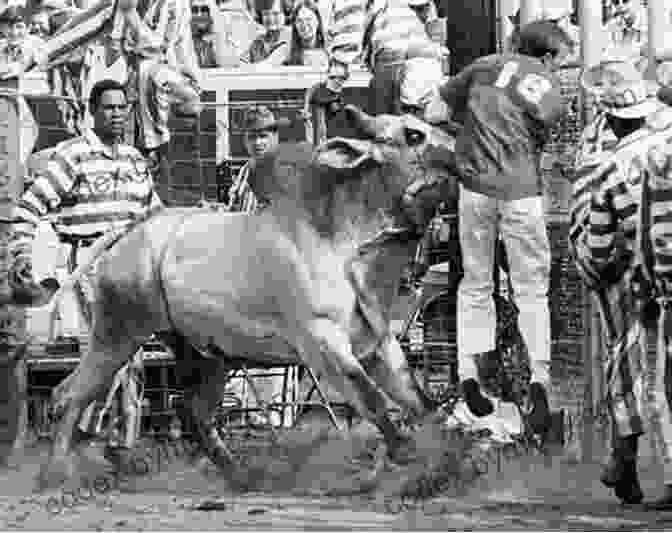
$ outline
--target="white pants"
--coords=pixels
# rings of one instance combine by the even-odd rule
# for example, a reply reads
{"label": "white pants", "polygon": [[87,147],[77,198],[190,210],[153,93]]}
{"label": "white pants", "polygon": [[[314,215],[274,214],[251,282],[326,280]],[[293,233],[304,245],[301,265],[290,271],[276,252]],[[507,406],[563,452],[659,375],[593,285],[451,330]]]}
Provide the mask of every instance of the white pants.
{"label": "white pants", "polygon": [[510,201],[502,201],[460,187],[459,234],[463,259],[464,275],[458,289],[457,328],[458,354],[458,370],[461,380],[478,377],[476,355],[495,348],[496,312],[492,294],[494,289],[493,270],[497,235],[501,235],[507,252],[515,301],[519,308],[519,328],[528,348],[531,361],[532,381],[548,386],[550,382],[550,314],[548,302],[548,292],[550,272],[550,248],[544,217],[544,202],[542,196]]}
{"label": "white pants", "polygon": [[[82,313],[82,309],[75,292],[71,290],[63,293],[61,299],[58,303],[51,318],[55,322],[52,327],[54,336],[62,335],[65,336],[79,336],[86,335],[89,329],[85,319]],[[81,278],[79,283],[86,298],[89,304],[94,301],[93,281],[95,277],[97,261]],[[77,264],[79,265],[88,260],[93,247],[80,247],[77,252]],[[70,273],[63,273],[59,280],[62,284]],[[63,245],[63,251],[70,254],[70,245]]]}

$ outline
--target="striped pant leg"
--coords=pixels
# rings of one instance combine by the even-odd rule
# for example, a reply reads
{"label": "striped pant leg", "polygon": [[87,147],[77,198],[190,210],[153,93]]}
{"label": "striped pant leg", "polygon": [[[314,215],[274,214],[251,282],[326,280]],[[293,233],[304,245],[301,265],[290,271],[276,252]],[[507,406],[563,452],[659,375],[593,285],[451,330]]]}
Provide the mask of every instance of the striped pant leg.
{"label": "striped pant leg", "polygon": [[615,436],[621,438],[640,435],[644,433],[644,403],[646,376],[646,352],[647,338],[646,331],[640,323],[634,323],[623,340],[613,347],[612,351],[609,355],[606,374],[607,390],[607,402],[614,426]]}
{"label": "striped pant leg", "polygon": [[665,321],[666,311],[661,314],[658,330],[659,334],[658,338],[652,410],[652,417],[653,421],[652,428],[653,437],[658,443],[663,462],[663,480],[665,484],[672,484],[672,415],[667,390],[672,384],[669,376],[672,371],[672,337],[666,334]]}

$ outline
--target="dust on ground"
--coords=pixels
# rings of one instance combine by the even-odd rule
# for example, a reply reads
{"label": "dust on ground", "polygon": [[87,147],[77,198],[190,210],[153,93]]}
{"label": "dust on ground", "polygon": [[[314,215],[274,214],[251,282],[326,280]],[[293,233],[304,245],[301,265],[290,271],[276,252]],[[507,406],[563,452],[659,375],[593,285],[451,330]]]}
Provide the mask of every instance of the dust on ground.
{"label": "dust on ground", "polygon": [[[232,529],[374,530],[383,529],[498,530],[672,530],[672,512],[647,512],[641,507],[623,508],[598,480],[600,464],[578,464],[568,461],[562,453],[504,458],[490,464],[486,472],[469,487],[447,489],[427,501],[402,501],[398,494],[408,479],[418,476],[421,465],[440,466],[446,441],[437,440],[436,428],[421,430],[416,440],[424,458],[409,467],[384,471],[370,490],[360,491],[374,461],[370,456],[375,435],[367,426],[359,426],[346,436],[329,433],[326,439],[323,428],[280,434],[277,445],[249,456],[249,465],[268,473],[254,492],[242,494],[232,489],[209,463],[180,456],[152,467],[149,474],[132,476],[106,494],[88,491],[78,503],[56,491],[34,494],[34,478],[47,456],[46,445],[31,446],[22,456],[13,458],[13,467],[1,471],[0,528],[7,530],[212,530]],[[89,477],[102,474],[107,467],[98,447],[91,446],[83,452],[79,473]],[[660,467],[650,463],[643,471],[643,488],[649,500],[657,497],[661,490]]]}

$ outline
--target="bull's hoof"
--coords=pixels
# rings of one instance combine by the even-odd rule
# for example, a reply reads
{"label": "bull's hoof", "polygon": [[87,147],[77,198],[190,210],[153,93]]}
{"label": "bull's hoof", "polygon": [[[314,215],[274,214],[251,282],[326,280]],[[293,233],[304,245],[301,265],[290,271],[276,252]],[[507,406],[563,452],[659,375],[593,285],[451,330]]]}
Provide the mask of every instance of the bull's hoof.
{"label": "bull's hoof", "polygon": [[36,490],[40,492],[42,491],[60,488],[67,482],[75,477],[75,465],[72,457],[62,457],[60,458],[50,458],[49,462],[42,467],[36,479]]}

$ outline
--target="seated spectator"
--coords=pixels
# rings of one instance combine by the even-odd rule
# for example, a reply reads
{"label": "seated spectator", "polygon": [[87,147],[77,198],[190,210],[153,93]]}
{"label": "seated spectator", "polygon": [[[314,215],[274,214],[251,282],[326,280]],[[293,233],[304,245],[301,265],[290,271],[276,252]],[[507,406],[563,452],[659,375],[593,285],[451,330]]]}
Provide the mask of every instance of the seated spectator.
{"label": "seated spectator", "polygon": [[30,18],[28,30],[29,34],[42,39],[47,39],[52,33],[51,29],[50,14],[46,9],[40,9],[34,12],[33,12]]}
{"label": "seated spectator", "polygon": [[22,8],[10,7],[0,14],[0,25],[6,30],[6,38],[0,42],[0,79],[8,79],[18,76],[28,68],[33,65],[35,53],[43,42],[43,40],[28,34],[26,22]]}
{"label": "seated spectator", "polygon": [[305,2],[297,5],[291,15],[292,23],[292,30],[289,57],[285,64],[290,65],[311,66],[325,69],[328,65],[328,56],[325,47],[325,40],[323,23],[318,8],[312,3]]}
{"label": "seated spectator", "polygon": [[280,66],[288,59],[290,38],[290,30],[284,26],[285,19],[282,0],[257,0],[257,15],[264,28],[264,33],[256,38],[241,58],[242,63],[262,63],[270,65]]}
{"label": "seated spectator", "polygon": [[200,68],[214,68],[227,66],[230,62],[226,52],[235,49],[234,45],[227,40],[227,34],[220,11],[214,0],[191,0],[191,25],[195,51]]}

